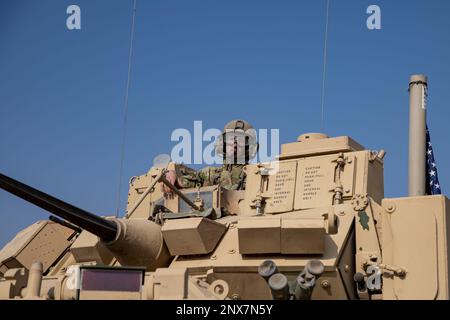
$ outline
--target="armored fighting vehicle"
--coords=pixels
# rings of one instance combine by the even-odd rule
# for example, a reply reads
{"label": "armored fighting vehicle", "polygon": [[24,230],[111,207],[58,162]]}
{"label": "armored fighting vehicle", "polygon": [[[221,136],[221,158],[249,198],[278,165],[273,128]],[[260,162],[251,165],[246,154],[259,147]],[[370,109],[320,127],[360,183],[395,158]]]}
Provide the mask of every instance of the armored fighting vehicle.
{"label": "armored fighting vehicle", "polygon": [[[384,198],[383,159],[386,152],[368,150],[348,136],[332,137],[317,133],[303,134],[294,142],[282,145],[278,161],[246,165],[246,190],[227,190],[219,185],[190,189],[178,189],[164,177],[167,170],[182,170],[182,165],[170,162],[154,166],[146,173],[130,180],[126,215],[122,218],[101,217],[78,208],[4,175],[0,175],[1,188],[50,212],[50,219],[39,221],[18,233],[0,252],[0,299],[286,299],[449,299],[449,266],[450,202],[444,195],[426,195],[425,176],[425,100],[427,81],[425,76],[415,75],[410,80],[410,100],[409,197]],[[161,183],[171,188],[176,196],[169,198],[163,197]]]}

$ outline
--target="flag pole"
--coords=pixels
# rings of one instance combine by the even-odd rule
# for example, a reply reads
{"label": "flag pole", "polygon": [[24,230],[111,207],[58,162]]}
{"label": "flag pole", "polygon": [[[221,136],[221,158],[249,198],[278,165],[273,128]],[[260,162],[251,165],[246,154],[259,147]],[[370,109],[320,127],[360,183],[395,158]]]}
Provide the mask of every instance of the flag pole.
{"label": "flag pole", "polygon": [[427,77],[424,75],[413,75],[410,77],[409,88],[410,99],[409,120],[409,170],[408,175],[409,179],[408,188],[409,196],[420,196],[426,194],[426,113],[427,91]]}

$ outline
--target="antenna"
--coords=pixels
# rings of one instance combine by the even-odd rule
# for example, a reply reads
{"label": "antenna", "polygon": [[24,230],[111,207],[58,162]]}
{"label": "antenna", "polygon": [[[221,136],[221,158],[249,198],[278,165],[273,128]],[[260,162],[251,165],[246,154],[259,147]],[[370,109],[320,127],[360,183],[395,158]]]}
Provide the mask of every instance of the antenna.
{"label": "antenna", "polygon": [[327,0],[326,9],[326,14],[325,31],[324,40],[323,61],[323,65],[322,84],[321,105],[321,131],[324,132],[324,112],[325,94],[326,74],[327,52],[328,33],[329,15],[329,10],[330,0]]}
{"label": "antenna", "polygon": [[128,101],[129,94],[129,90],[131,78],[131,67],[133,48],[134,32],[135,26],[136,4],[137,0],[134,0],[133,3],[132,22],[130,40],[130,45],[128,61],[128,70],[126,87],[124,104],[124,108],[123,129],[122,140],[120,152],[120,160],[119,177],[117,195],[116,212],[115,216],[118,217],[120,205],[120,199],[122,179],[123,173],[124,153],[126,140],[127,128]]}

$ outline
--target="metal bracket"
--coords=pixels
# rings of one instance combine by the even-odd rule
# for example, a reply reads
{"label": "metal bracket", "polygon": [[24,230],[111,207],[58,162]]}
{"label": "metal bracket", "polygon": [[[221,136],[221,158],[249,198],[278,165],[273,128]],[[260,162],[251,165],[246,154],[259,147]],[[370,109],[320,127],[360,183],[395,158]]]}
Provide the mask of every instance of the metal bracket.
{"label": "metal bracket", "polygon": [[365,210],[369,203],[368,195],[367,194],[361,195],[363,194],[357,194],[352,197],[351,205],[352,204],[354,210],[357,211],[361,211]]}

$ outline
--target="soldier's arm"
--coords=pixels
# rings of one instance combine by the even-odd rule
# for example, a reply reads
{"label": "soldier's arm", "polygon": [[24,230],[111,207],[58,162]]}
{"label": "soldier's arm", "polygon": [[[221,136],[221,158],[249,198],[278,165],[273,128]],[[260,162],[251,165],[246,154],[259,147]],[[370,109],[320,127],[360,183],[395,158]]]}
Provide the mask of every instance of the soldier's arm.
{"label": "soldier's arm", "polygon": [[[176,187],[181,189],[182,188],[192,188],[199,184],[197,183],[202,183],[201,179],[197,171],[186,166],[181,164],[170,163],[167,168],[167,171],[165,176],[168,181]],[[164,193],[169,196],[173,194],[172,190],[166,185],[162,184],[162,189]]]}
{"label": "soldier's arm", "polygon": [[216,167],[210,166],[202,169],[198,172],[198,176],[202,186],[209,186],[214,185],[218,183],[218,179],[220,175],[220,167]]}
{"label": "soldier's arm", "polygon": [[199,173],[195,170],[184,165],[177,164],[175,167],[175,170],[177,178],[176,182],[178,187],[183,188],[193,188],[200,184],[202,185],[203,183],[202,179]]}
{"label": "soldier's arm", "polygon": [[[181,164],[170,163],[168,167],[168,170],[166,174],[166,179],[175,186],[180,189],[185,188],[194,188],[200,186],[209,186],[215,184],[215,180],[217,173],[218,168],[214,167],[206,167],[198,171]],[[170,188],[163,184],[162,184],[163,192],[166,196],[172,197],[173,193]]]}

